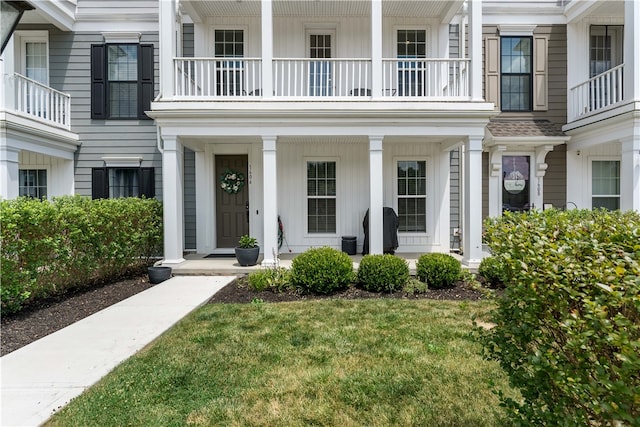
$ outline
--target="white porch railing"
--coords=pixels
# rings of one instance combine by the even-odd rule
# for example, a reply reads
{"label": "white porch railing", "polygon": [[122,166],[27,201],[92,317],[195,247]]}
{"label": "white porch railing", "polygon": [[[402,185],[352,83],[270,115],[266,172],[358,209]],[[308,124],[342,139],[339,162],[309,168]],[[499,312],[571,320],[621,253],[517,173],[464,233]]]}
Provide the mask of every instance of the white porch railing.
{"label": "white porch railing", "polygon": [[469,59],[383,59],[383,93],[404,97],[426,97],[436,99],[449,99],[469,96]]}
{"label": "white porch railing", "polygon": [[[332,98],[368,100],[372,98],[372,61],[366,58],[315,59],[301,58],[273,58],[273,98]],[[248,100],[262,96],[262,76],[261,59],[255,58],[176,58],[174,62],[175,70],[175,97],[194,99],[244,98]],[[469,59],[395,59],[383,59],[382,97],[408,97],[441,101],[469,97]]]}
{"label": "white porch railing", "polygon": [[569,119],[574,120],[590,113],[595,112],[604,108],[615,104],[623,100],[623,78],[624,64],[621,64],[584,82],[577,85],[570,89],[569,106]]}
{"label": "white porch railing", "polygon": [[15,102],[14,107],[16,111],[26,114],[50,124],[70,130],[70,114],[71,108],[70,95],[63,93],[20,74],[14,72],[15,82]]}
{"label": "white porch railing", "polygon": [[178,58],[174,59],[175,97],[220,98],[252,97],[260,96],[261,80],[261,60],[257,58]]}
{"label": "white porch railing", "polygon": [[298,59],[276,58],[274,62],[274,96],[279,97],[324,97],[371,96],[371,60],[358,58],[324,59]]}

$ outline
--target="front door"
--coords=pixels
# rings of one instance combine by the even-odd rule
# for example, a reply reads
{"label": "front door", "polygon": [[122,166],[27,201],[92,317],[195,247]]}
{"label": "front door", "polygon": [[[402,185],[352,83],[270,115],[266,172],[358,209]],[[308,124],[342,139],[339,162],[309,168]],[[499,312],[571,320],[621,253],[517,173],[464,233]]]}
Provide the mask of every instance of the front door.
{"label": "front door", "polygon": [[215,155],[216,183],[216,222],[217,248],[232,248],[236,246],[240,237],[249,233],[249,207],[248,174],[248,159],[246,155]]}

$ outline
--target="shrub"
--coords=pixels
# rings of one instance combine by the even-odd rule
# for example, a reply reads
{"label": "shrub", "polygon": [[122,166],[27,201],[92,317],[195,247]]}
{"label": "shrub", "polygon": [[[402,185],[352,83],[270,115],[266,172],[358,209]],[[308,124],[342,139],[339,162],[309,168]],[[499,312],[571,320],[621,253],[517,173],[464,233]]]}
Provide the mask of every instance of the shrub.
{"label": "shrub", "polygon": [[508,283],[509,281],[508,277],[505,271],[503,260],[499,257],[495,256],[489,256],[482,260],[478,268],[478,272],[486,281],[490,285],[494,287],[502,287]]}
{"label": "shrub", "polygon": [[289,270],[281,267],[276,267],[274,268],[269,268],[255,271],[249,274],[247,279],[250,288],[258,292],[268,290],[275,292],[282,292],[290,288],[291,285],[290,274]]}
{"label": "shrub", "polygon": [[24,306],[36,300],[52,296],[72,288],[112,279],[129,271],[137,270],[149,264],[152,257],[159,253],[162,240],[162,209],[160,203],[154,199],[141,199],[135,198],[103,200],[91,200],[77,196],[56,198],[52,201],[24,198],[0,201],[0,264],[2,279],[1,306],[3,316],[18,311]]}
{"label": "shrub", "polygon": [[426,293],[428,289],[427,284],[415,278],[410,278],[407,282],[403,288],[404,292],[411,295],[420,294]]}
{"label": "shrub", "polygon": [[497,327],[484,333],[483,342],[488,355],[498,360],[508,375],[512,384],[521,390],[522,402],[503,398],[503,403],[516,423],[530,425],[639,425],[640,415],[640,248],[640,216],[639,212],[573,211],[562,212],[550,210],[516,215],[506,214],[501,218],[488,220],[486,224],[487,241],[493,253],[503,258],[505,271],[514,279],[499,299],[492,318]]}
{"label": "shrub", "polygon": [[386,254],[384,255],[367,255],[362,258],[357,273],[357,285],[366,290],[374,292],[393,292],[403,287],[409,279],[409,269],[406,261],[393,255]]}
{"label": "shrub", "polygon": [[453,285],[460,278],[461,272],[461,267],[460,262],[450,255],[442,253],[429,253],[421,256],[416,263],[416,272],[417,276],[421,281],[426,282],[429,287],[436,288],[441,288]]}
{"label": "shrub", "polygon": [[292,260],[291,277],[292,284],[297,288],[305,292],[310,292],[324,294],[328,294],[334,291],[346,288],[352,281],[354,277],[353,270],[353,263],[348,255],[335,249],[327,247],[309,249]]}

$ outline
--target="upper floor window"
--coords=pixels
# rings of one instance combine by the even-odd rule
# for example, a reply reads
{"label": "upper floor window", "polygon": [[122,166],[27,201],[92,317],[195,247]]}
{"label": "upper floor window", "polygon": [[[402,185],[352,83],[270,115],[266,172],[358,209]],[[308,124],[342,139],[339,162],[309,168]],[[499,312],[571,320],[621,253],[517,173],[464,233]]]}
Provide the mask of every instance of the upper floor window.
{"label": "upper floor window", "polygon": [[509,36],[501,38],[501,73],[500,77],[501,85],[501,105],[502,111],[532,111],[532,105],[532,37],[520,37]]}
{"label": "upper floor window", "polygon": [[590,26],[590,45],[589,49],[590,53],[590,78],[602,73],[623,63],[623,26],[595,25]]}
{"label": "upper floor window", "polygon": [[91,52],[91,117],[95,119],[150,119],[144,112],[150,109],[150,103],[153,97],[154,85],[154,50],[153,45],[127,44],[105,44],[101,45],[92,45]]}
{"label": "upper floor window", "polygon": [[47,199],[47,171],[43,169],[19,169],[19,196],[23,196],[42,199]]}
{"label": "upper floor window", "polygon": [[330,233],[332,234],[336,232],[336,161],[307,161],[307,213],[308,233]]}

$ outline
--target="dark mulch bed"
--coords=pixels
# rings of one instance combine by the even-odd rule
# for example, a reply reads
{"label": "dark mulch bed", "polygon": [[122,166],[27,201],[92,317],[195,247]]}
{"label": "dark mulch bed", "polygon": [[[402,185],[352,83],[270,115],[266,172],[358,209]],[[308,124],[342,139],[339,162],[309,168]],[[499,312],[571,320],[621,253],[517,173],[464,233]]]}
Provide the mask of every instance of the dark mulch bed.
{"label": "dark mulch bed", "polygon": [[[132,278],[128,278],[96,288],[63,295],[54,300],[45,301],[16,315],[1,320],[0,355],[5,355],[105,308],[151,287],[146,274]],[[351,299],[382,298],[456,300],[477,300],[483,298],[483,293],[461,282],[450,288],[435,290],[429,290],[423,294],[412,295],[402,292],[380,294],[352,288],[329,295],[301,295],[294,292],[275,293],[270,291],[256,292],[249,289],[246,284],[246,280],[241,278],[224,287],[211,299],[209,303],[249,303],[255,300],[270,302],[301,301],[306,300],[336,298]]]}

